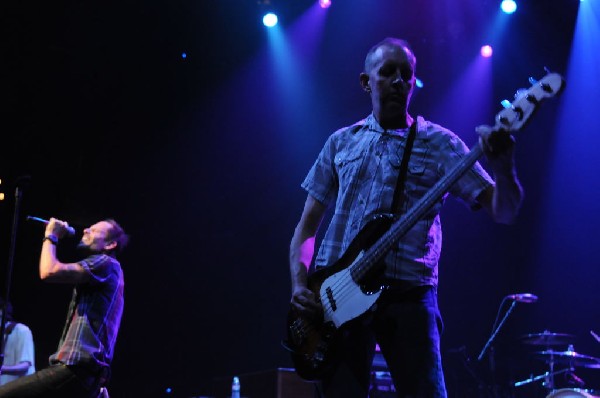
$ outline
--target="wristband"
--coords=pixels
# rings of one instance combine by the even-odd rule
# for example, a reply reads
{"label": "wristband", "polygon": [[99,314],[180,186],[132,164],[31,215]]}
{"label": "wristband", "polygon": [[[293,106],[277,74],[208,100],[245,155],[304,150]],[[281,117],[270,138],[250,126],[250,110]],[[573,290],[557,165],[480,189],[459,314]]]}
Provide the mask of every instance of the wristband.
{"label": "wristband", "polygon": [[49,235],[44,237],[43,241],[45,241],[47,240],[54,245],[57,245],[58,243],[58,238],[56,236],[52,235]]}

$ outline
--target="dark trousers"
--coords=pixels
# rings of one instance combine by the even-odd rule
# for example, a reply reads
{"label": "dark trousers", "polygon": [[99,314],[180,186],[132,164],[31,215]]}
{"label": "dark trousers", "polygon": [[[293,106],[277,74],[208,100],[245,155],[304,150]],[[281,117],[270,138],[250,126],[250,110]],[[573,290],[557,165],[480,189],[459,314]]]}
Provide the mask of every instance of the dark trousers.
{"label": "dark trousers", "polygon": [[0,387],[0,398],[25,398],[34,397],[57,398],[97,398],[100,386],[100,380],[75,367],[71,367],[60,364],[58,365],[53,365],[45,369],[38,371],[33,374],[15,380]]}
{"label": "dark trousers", "polygon": [[440,352],[440,338],[442,323],[437,303],[437,294],[434,287],[424,286],[405,291],[391,289],[383,292],[374,309],[361,317],[342,327],[340,354],[332,372],[321,381],[319,389],[323,398],[366,398],[369,393],[371,377],[370,371],[374,355],[375,343],[378,342],[391,374],[399,398],[443,398],[447,396],[442,368]]}

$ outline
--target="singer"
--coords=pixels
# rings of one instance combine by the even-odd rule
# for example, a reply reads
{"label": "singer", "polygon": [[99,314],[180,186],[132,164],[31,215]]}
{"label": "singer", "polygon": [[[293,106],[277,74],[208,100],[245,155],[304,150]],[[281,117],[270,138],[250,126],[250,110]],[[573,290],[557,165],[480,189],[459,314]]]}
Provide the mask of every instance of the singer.
{"label": "singer", "polygon": [[45,228],[39,264],[39,273],[42,281],[74,285],[72,299],[70,304],[66,322],[57,350],[49,359],[50,366],[31,375],[19,379],[0,387],[0,397],[7,398],[45,397],[86,398],[96,398],[110,376],[110,366],[123,310],[123,300],[124,282],[123,273],[116,255],[127,245],[128,237],[118,223],[111,219],[101,221],[85,229],[78,247],[86,253],[86,257],[75,263],[62,263],[56,256],[56,248],[63,237],[67,235],[70,228],[66,222],[51,218]]}
{"label": "singer", "polygon": [[[415,82],[416,58],[407,41],[388,37],[374,46],[366,54],[363,71],[359,76],[361,87],[370,100],[372,111],[366,118],[334,132],[328,139],[302,184],[308,195],[290,245],[289,263],[292,286],[290,315],[300,314],[304,323],[326,312],[320,303],[337,304],[338,311],[344,303],[353,302],[346,313],[362,313],[364,317],[342,325],[337,344],[339,354],[330,359],[331,368],[319,376],[321,397],[365,398],[369,394],[371,365],[377,340],[390,369],[398,397],[443,398],[447,396],[440,357],[441,320],[437,301],[438,267],[442,237],[440,214],[446,192],[438,196],[417,218],[415,225],[397,241],[387,245],[380,238],[374,245],[382,248],[378,263],[386,278],[381,282],[391,287],[380,293],[376,306],[358,305],[369,300],[355,293],[356,300],[335,300],[342,295],[340,288],[332,285],[325,300],[316,300],[317,289],[308,283],[308,270],[314,257],[314,266],[321,274],[344,267],[354,248],[377,239],[372,219],[374,215],[394,213],[400,217],[417,203],[421,203],[433,186],[456,169],[469,154],[469,150],[456,134],[419,116],[407,113]],[[449,192],[476,208],[484,207],[496,222],[510,223],[515,219],[522,200],[522,190],[516,175],[513,156],[514,140],[506,131],[482,125],[478,130],[482,147],[495,180],[476,162],[469,164],[466,173],[454,180]],[[314,252],[319,227],[327,214],[333,215],[315,257]],[[319,351],[305,368],[308,375],[323,355]],[[297,371],[306,356],[296,350],[293,357]],[[345,283],[346,291],[358,291],[349,283]],[[294,330],[290,326],[290,340],[294,345]],[[335,210],[326,212],[330,204]]]}

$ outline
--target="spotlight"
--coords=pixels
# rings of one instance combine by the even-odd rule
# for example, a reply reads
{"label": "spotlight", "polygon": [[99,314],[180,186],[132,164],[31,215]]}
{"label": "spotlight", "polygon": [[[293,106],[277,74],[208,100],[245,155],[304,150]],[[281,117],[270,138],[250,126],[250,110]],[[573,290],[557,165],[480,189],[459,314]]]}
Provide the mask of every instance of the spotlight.
{"label": "spotlight", "polygon": [[182,59],[186,59],[187,58],[187,54],[186,52],[182,52],[181,57]]}
{"label": "spotlight", "polygon": [[416,77],[416,81],[415,84],[417,88],[423,88],[424,84],[423,86],[423,81],[421,79],[417,78]]}
{"label": "spotlight", "polygon": [[503,0],[501,4],[501,8],[503,12],[507,14],[511,14],[515,12],[517,8],[517,3],[513,0]]}
{"label": "spotlight", "polygon": [[330,7],[331,5],[331,0],[319,0],[319,5],[322,6],[320,7],[325,9]]}
{"label": "spotlight", "polygon": [[278,18],[276,14],[270,12],[266,14],[265,14],[263,18],[263,23],[265,26],[270,28],[275,26],[278,22]]}
{"label": "spotlight", "polygon": [[491,46],[489,45],[484,45],[483,47],[482,45],[480,52],[482,56],[488,58],[492,56],[493,52],[493,50]]}

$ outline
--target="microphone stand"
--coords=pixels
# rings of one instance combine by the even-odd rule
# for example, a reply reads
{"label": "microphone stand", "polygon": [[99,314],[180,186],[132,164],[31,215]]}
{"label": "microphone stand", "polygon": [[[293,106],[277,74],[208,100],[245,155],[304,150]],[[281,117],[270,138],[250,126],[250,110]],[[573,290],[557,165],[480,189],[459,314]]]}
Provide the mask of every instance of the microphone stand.
{"label": "microphone stand", "polygon": [[18,228],[19,220],[20,207],[22,199],[22,190],[19,185],[19,181],[28,179],[28,177],[22,177],[17,180],[15,191],[15,203],[13,216],[13,220],[9,250],[9,255],[6,273],[4,304],[2,310],[2,315],[0,323],[0,374],[5,356],[4,357],[5,340],[4,336],[6,329],[7,315],[7,311],[9,300],[12,275],[16,242],[16,237]]}
{"label": "microphone stand", "polygon": [[[480,362],[485,353],[488,349],[510,314],[516,305],[517,301],[514,299],[511,305],[498,325],[495,330],[493,330],[492,334],[484,346],[482,350],[477,359]],[[490,366],[492,382],[492,387],[494,396],[497,396],[497,389],[495,377],[495,359],[493,346],[490,350],[490,357],[489,355],[490,362]]]}
{"label": "microphone stand", "polygon": [[513,302],[500,322],[497,327],[493,332],[491,336],[487,342],[486,343],[478,357],[478,361],[481,361],[486,351],[491,343],[494,339],[497,334],[514,308],[516,305],[517,301],[513,299]]}

